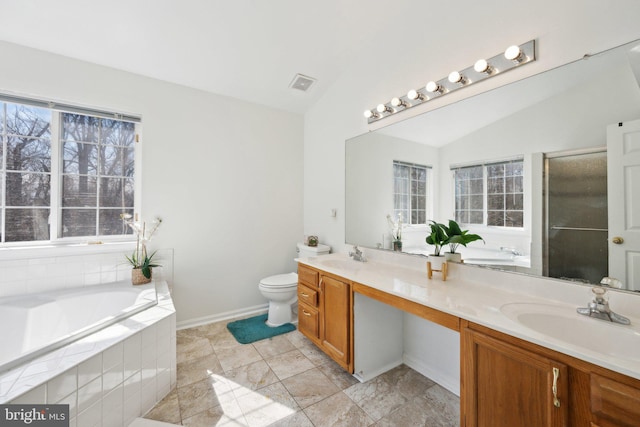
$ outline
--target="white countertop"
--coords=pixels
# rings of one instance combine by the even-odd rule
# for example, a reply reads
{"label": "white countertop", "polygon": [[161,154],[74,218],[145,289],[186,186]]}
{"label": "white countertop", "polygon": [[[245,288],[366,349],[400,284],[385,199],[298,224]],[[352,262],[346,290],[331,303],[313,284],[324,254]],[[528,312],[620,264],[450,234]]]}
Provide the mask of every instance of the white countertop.
{"label": "white countertop", "polygon": [[[631,319],[631,326],[625,326],[585,317],[574,312],[577,307],[586,305],[590,298],[590,288],[566,282],[450,263],[448,280],[442,281],[440,274],[434,272],[433,280],[427,279],[426,258],[417,257],[384,255],[377,251],[370,251],[368,262],[355,262],[343,253],[296,259],[299,263],[338,275],[344,278],[461,318],[595,364],[640,380],[640,295],[610,291],[610,304],[613,311]],[[525,326],[509,317],[500,310],[503,305],[514,303],[542,304],[577,317],[570,322],[558,321],[555,337],[544,334]],[[614,344],[618,334],[625,334],[634,349],[631,356],[617,357],[608,342]],[[580,334],[589,336],[578,345],[564,340],[560,336],[570,340]],[[576,330],[576,325],[585,326],[590,330]],[[379,253],[374,260],[370,255],[374,253]],[[598,326],[593,326],[588,322],[597,322]]]}

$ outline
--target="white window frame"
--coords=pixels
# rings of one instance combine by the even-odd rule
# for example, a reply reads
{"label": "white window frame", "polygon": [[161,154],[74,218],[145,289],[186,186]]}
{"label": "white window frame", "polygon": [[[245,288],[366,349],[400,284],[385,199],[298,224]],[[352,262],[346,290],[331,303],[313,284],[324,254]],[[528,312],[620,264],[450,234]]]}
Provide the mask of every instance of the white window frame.
{"label": "white window frame", "polygon": [[[527,175],[526,161],[523,156],[505,159],[488,161],[479,163],[460,165],[451,165],[450,168],[452,180],[453,207],[453,218],[456,218],[456,170],[472,167],[482,167],[483,197],[483,202],[482,213],[483,221],[481,224],[477,223],[470,223],[460,222],[471,227],[483,227],[493,229],[509,231],[513,230],[517,231],[526,229],[527,220],[527,209],[526,209],[528,193],[528,186],[526,185]],[[493,165],[510,163],[512,162],[521,162],[523,169],[523,213],[522,226],[517,227],[505,226],[488,225],[488,176],[487,167]]]}
{"label": "white window frame", "polygon": [[[406,166],[410,168],[409,176],[408,201],[409,205],[407,209],[408,211],[408,218],[403,218],[403,224],[411,226],[416,226],[425,225],[431,215],[432,197],[431,198],[432,193],[430,187],[432,184],[432,170],[431,166],[397,160],[393,160],[393,168],[397,165]],[[425,204],[424,208],[425,218],[425,223],[411,223],[412,209],[411,176],[411,169],[416,168],[424,169],[426,173],[425,186]],[[396,178],[394,172],[393,176],[392,199],[392,203],[394,215],[393,216],[394,220],[397,220],[397,215],[398,209],[395,203],[395,195],[397,194],[395,190],[395,182]]]}
{"label": "white window frame", "polygon": [[[141,204],[142,130],[141,117],[137,116],[87,108],[28,98],[23,98],[0,93],[0,102],[27,105],[51,110],[50,134],[51,150],[51,177],[49,219],[49,240],[9,242],[0,242],[0,249],[25,248],[78,245],[83,244],[129,242],[136,240],[132,234],[124,235],[105,235],[60,237],[62,205],[63,154],[61,140],[62,113],[78,114],[124,121],[133,122],[135,127],[134,158],[134,220],[138,220],[141,216],[140,209]],[[5,212],[6,208],[3,201],[0,219],[0,224],[4,226],[2,233],[6,234]],[[6,174],[6,157],[2,160],[5,164],[2,173]],[[4,144],[4,138],[0,134],[0,141]],[[99,216],[99,207],[96,203],[97,214]],[[4,146],[0,144],[0,150]],[[0,181],[4,186],[4,180]]]}

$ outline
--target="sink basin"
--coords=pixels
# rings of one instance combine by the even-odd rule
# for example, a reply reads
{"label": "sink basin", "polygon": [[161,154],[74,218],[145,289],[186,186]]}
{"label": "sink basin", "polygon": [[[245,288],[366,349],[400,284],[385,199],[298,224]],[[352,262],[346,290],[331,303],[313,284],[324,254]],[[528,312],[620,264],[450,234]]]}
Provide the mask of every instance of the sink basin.
{"label": "sink basin", "polygon": [[527,303],[510,303],[502,306],[500,311],[512,320],[531,330],[582,348],[615,357],[640,362],[640,354],[638,350],[640,346],[640,332],[634,330],[632,326],[619,325],[577,314],[574,307],[549,304]]}
{"label": "sink basin", "polygon": [[344,270],[352,270],[350,271],[358,270],[363,264],[362,262],[356,261],[349,259],[329,259],[327,260],[323,259],[319,259],[318,262],[325,267],[330,268],[336,268]]}

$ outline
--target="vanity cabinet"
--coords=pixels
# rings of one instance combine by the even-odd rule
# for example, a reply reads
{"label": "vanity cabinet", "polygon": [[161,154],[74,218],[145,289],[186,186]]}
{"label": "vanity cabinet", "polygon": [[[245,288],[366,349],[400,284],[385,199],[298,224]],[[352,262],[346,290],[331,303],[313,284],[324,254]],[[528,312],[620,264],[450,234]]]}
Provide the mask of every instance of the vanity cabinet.
{"label": "vanity cabinet", "polygon": [[[394,325],[402,325],[403,321],[401,317],[380,326],[385,319],[380,310],[370,308],[380,303],[395,309],[418,316],[460,333],[460,393],[461,427],[533,426],[538,427],[640,427],[640,380],[532,342],[493,329],[361,283],[299,263],[298,270],[299,330],[317,346],[350,373],[354,373],[354,304],[366,298],[370,303],[358,305],[358,338],[390,346],[402,346],[384,340],[385,332],[394,333]],[[379,371],[386,364],[363,362],[368,355],[360,350],[358,365],[359,374]],[[384,360],[394,361],[398,359],[395,352],[386,352]]]}
{"label": "vanity cabinet", "polygon": [[557,361],[520,348],[503,341],[469,329],[464,329],[462,347],[464,354],[462,360],[464,393],[462,410],[465,416],[466,427],[488,427],[537,426],[541,427],[568,426],[568,373],[567,366]]}
{"label": "vanity cabinet", "polygon": [[320,326],[318,296],[319,292],[319,272],[306,267],[298,266],[298,330],[317,345],[320,345]]}
{"label": "vanity cabinet", "polygon": [[559,426],[582,427],[640,427],[640,380],[635,379],[559,352],[499,332],[470,322],[463,321],[461,332],[461,418],[463,427],[502,426]]}
{"label": "vanity cabinet", "polygon": [[592,374],[590,384],[590,403],[593,420],[592,427],[631,427],[640,425],[640,388],[632,385],[623,383],[614,379],[596,374]]}
{"label": "vanity cabinet", "polygon": [[347,371],[353,374],[352,301],[351,283],[345,279],[301,265],[298,265],[298,309],[299,331],[309,339]]}

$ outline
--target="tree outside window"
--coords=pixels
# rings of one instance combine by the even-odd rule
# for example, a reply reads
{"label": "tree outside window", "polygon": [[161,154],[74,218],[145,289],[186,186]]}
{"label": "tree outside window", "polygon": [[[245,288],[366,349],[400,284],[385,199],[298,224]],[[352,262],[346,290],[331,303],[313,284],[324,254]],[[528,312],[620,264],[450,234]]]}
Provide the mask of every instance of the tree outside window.
{"label": "tree outside window", "polygon": [[[42,241],[71,237],[91,237],[130,234],[131,230],[124,226],[121,215],[134,213],[136,124],[131,122],[53,110],[36,106],[5,102],[0,103],[0,243]],[[57,224],[51,224],[52,218],[57,218]]]}

